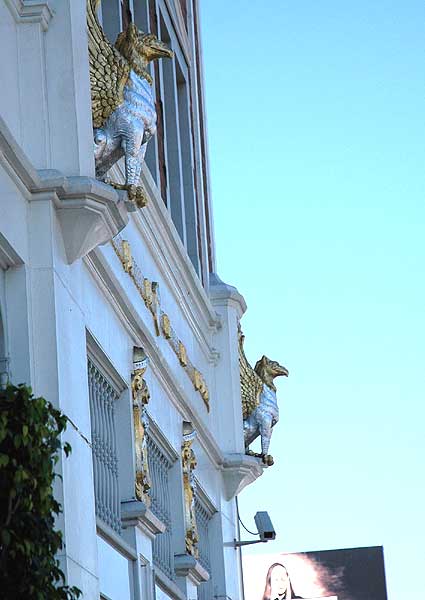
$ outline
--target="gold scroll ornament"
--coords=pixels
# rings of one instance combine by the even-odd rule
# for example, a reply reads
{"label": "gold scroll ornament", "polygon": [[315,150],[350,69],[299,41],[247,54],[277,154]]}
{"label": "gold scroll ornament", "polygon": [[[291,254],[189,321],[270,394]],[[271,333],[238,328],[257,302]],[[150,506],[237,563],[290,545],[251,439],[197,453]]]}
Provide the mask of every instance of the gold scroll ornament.
{"label": "gold scroll ornament", "polygon": [[135,493],[138,500],[142,501],[148,506],[150,506],[151,500],[149,493],[152,485],[149,471],[147,447],[146,434],[148,423],[146,408],[150,398],[150,394],[146,382],[143,377],[148,366],[148,359],[142,348],[135,347],[133,351],[133,369],[131,383],[133,406],[133,414],[135,441],[136,463]]}
{"label": "gold scroll ornament", "polygon": [[199,538],[196,520],[195,505],[196,483],[194,476],[194,471],[197,464],[195,453],[191,447],[196,436],[196,432],[193,427],[191,422],[184,421],[183,425],[182,462],[185,508],[185,524],[186,528],[185,535],[185,544],[187,552],[196,558],[199,556],[198,546]]}
{"label": "gold scroll ornament", "polygon": [[152,281],[142,275],[141,271],[137,264],[133,259],[129,242],[118,235],[112,240],[112,245],[122,265],[125,272],[129,275],[153,318],[156,336],[163,336],[169,343],[176,355],[181,365],[185,370],[195,389],[201,396],[208,411],[210,410],[209,399],[209,393],[207,385],[203,376],[193,365],[188,356],[186,348],[183,343],[178,337],[171,324],[170,318],[165,312],[161,310],[161,306],[158,282]]}

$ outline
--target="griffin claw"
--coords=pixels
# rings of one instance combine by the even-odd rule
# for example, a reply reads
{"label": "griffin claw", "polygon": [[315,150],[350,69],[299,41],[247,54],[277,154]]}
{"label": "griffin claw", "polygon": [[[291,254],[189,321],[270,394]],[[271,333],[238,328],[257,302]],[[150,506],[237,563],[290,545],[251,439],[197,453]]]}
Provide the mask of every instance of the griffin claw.
{"label": "griffin claw", "polygon": [[142,208],[146,206],[148,202],[148,198],[142,186],[128,185],[127,190],[129,200],[133,202],[140,208]]}
{"label": "griffin claw", "polygon": [[256,458],[260,458],[264,464],[268,466],[272,466],[274,464],[274,460],[273,456],[268,454],[256,453],[251,450],[246,450],[246,455],[255,457]]}
{"label": "griffin claw", "polygon": [[137,207],[142,208],[146,206],[148,202],[148,197],[143,187],[132,184],[128,185],[114,182],[107,178],[103,181],[115,189],[127,191],[127,194],[130,201],[134,203]]}

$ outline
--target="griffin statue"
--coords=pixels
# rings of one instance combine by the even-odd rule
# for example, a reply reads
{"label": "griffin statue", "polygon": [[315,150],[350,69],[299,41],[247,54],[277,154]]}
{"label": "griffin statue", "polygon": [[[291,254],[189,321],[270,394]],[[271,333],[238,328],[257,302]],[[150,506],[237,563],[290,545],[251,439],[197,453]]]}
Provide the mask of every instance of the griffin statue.
{"label": "griffin statue", "polygon": [[114,47],[110,44],[97,18],[97,10],[101,0],[87,0],[87,18],[94,143],[96,174],[97,179],[104,180],[107,172],[123,155],[125,159],[125,185],[109,182],[114,188],[127,190],[128,196],[138,207],[146,206],[147,198],[140,182],[140,175],[148,141],[156,132],[156,110],[151,88],[152,79],[146,69],[149,62],[155,59],[165,57],[173,58],[174,53],[153,34],[143,34],[132,22],[118,37]]}
{"label": "griffin statue", "polygon": [[[288,376],[288,370],[277,362],[269,360],[265,355],[258,361],[253,369],[246,358],[243,347],[244,336],[239,326],[239,356],[241,391],[245,446],[247,454],[260,457],[266,465],[272,465],[274,461],[272,456],[268,454],[272,431],[272,427],[279,421],[279,411],[277,403],[276,388],[273,382],[274,378],[280,376]],[[249,445],[259,436],[261,436],[261,454],[257,454],[249,450]]]}

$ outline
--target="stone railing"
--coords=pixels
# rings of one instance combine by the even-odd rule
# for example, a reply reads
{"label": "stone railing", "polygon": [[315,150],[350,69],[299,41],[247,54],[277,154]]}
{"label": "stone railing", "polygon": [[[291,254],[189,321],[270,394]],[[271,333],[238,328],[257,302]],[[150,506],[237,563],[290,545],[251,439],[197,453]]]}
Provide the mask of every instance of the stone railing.
{"label": "stone railing", "polygon": [[147,443],[149,468],[152,484],[150,491],[151,501],[151,509],[155,516],[159,518],[166,527],[165,531],[155,537],[153,544],[153,564],[158,568],[168,577],[172,580],[175,580],[174,563],[174,557],[172,539],[171,502],[169,484],[169,472],[172,466],[172,463],[156,442],[147,433]]}
{"label": "stone railing", "polygon": [[89,358],[88,363],[89,397],[90,403],[92,438],[93,460],[96,514],[101,520],[118,533],[121,533],[120,499],[119,493],[118,462],[115,423],[115,403],[118,398],[118,394],[94,363]]}

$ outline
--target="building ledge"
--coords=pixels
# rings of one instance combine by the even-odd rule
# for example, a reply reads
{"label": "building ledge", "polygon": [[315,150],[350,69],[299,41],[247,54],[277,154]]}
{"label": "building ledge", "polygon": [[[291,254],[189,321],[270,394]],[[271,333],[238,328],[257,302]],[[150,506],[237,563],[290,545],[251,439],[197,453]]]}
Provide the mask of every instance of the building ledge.
{"label": "building ledge", "polygon": [[51,195],[56,206],[58,218],[60,223],[68,265],[84,256],[94,248],[109,241],[125,227],[129,220],[126,195],[93,178],[84,176],[77,176],[65,177],[60,172],[53,170],[39,170],[38,174],[40,183],[34,191],[32,200],[46,199],[46,195]]}
{"label": "building ledge", "polygon": [[122,525],[124,529],[131,527],[137,527],[152,540],[156,535],[165,531],[166,527],[164,523],[158,518],[154,514],[146,505],[143,501],[132,500],[130,501],[121,502],[121,515]]}
{"label": "building ledge", "polygon": [[229,285],[222,281],[216,273],[211,273],[209,281],[209,296],[213,306],[218,305],[222,305],[233,304],[237,309],[241,318],[246,311],[247,307],[246,303],[243,297],[239,292],[236,287]]}
{"label": "building ledge", "polygon": [[43,31],[47,31],[51,20],[54,14],[49,2],[45,0],[6,0],[6,4],[11,12],[14,18],[17,23],[40,23]]}
{"label": "building ledge", "polygon": [[176,600],[187,600],[186,596],[180,589],[177,584],[173,581],[166,575],[163,572],[158,566],[155,566],[155,580],[156,584],[160,587],[163,592],[172,598]]}
{"label": "building ledge", "polygon": [[133,548],[116,532],[110,527],[100,519],[96,516],[96,533],[100,536],[110,545],[116,550],[123,556],[128,559],[133,560],[137,560],[137,554]]}
{"label": "building ledge", "polygon": [[209,574],[196,558],[190,554],[184,553],[186,554],[175,554],[174,557],[175,572],[178,577],[188,577],[196,585],[200,585],[201,583],[209,580]]}
{"label": "building ledge", "polygon": [[252,483],[262,475],[266,466],[257,458],[243,454],[225,454],[224,461],[222,467],[222,472],[224,483],[226,499],[230,500],[240,493],[246,487]]}
{"label": "building ledge", "polygon": [[71,264],[98,246],[107,243],[126,226],[129,220],[128,212],[134,210],[134,206],[128,202],[126,193],[116,190],[92,177],[82,176],[66,176],[56,170],[35,170],[8,128],[4,120],[0,116],[0,163],[16,184],[22,184],[22,191],[29,202],[40,201],[52,201],[56,209],[61,229],[68,264]]}

